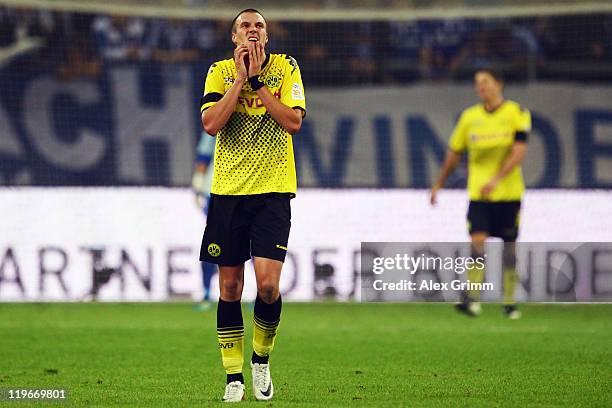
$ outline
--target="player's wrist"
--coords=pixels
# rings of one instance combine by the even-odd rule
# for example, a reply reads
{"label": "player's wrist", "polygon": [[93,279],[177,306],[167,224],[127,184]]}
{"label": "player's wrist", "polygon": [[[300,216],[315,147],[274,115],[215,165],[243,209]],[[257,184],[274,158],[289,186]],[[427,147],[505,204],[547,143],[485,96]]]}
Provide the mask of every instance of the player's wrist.
{"label": "player's wrist", "polygon": [[249,82],[253,91],[257,91],[265,86],[265,85],[259,78],[259,74],[254,75],[249,77]]}

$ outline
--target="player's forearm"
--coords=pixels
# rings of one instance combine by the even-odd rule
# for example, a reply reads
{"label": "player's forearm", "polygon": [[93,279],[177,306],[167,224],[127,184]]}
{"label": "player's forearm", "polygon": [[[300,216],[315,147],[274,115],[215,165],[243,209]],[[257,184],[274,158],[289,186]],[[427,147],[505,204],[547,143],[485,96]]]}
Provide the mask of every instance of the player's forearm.
{"label": "player's forearm", "polygon": [[259,96],[267,110],[275,121],[277,121],[288,133],[295,134],[300,130],[302,122],[302,114],[296,111],[292,108],[284,104],[269,91],[266,87],[262,87],[257,91],[257,95]]}
{"label": "player's forearm", "polygon": [[506,177],[515,167],[521,164],[524,159],[526,152],[526,144],[522,142],[515,142],[512,148],[511,153],[504,162],[499,172],[495,177],[495,181],[499,181]]}
{"label": "player's forearm", "polygon": [[219,130],[223,128],[233,113],[235,109],[242,87],[244,84],[245,80],[237,78],[232,86],[216,104],[206,110],[202,114],[202,124],[204,129],[208,134],[213,136],[217,134]]}
{"label": "player's forearm", "polygon": [[437,180],[435,184],[436,187],[441,188],[443,187],[446,181],[458,165],[461,155],[453,151],[448,151],[444,161],[443,166],[441,170]]}

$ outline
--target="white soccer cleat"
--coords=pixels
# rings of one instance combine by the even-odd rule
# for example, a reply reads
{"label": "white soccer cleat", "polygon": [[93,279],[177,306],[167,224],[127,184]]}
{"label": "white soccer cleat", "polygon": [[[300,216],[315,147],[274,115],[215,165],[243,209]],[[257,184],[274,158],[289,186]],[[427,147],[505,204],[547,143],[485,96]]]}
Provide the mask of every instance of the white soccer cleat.
{"label": "white soccer cleat", "polygon": [[244,395],[245,393],[245,386],[239,381],[233,381],[226,385],[225,392],[223,398],[223,402],[239,402],[245,399]]}
{"label": "white soccer cleat", "polygon": [[474,316],[480,316],[482,313],[482,308],[480,303],[478,302],[470,302],[468,306],[468,309],[470,313]]}
{"label": "white soccer cleat", "polygon": [[522,314],[520,310],[515,306],[517,305],[505,305],[503,309],[504,313],[508,319],[513,320],[517,320],[521,318]]}
{"label": "white soccer cleat", "polygon": [[274,389],[273,384],[271,379],[270,370],[269,364],[260,364],[251,362],[252,373],[253,389],[254,395],[257,400],[269,400],[273,397]]}
{"label": "white soccer cleat", "polygon": [[521,318],[522,317],[522,313],[518,310],[514,310],[508,314],[508,318],[511,320],[517,320]]}
{"label": "white soccer cleat", "polygon": [[462,302],[455,305],[456,310],[462,313],[472,317],[476,317],[480,316],[482,312],[482,308],[479,302],[467,301]]}

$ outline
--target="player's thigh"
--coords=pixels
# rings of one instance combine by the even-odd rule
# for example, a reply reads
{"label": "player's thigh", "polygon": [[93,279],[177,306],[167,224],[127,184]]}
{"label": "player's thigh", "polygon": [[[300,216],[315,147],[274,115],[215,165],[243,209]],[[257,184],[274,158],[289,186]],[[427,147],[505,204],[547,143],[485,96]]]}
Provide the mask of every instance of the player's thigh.
{"label": "player's thigh", "polygon": [[249,215],[244,208],[243,197],[235,196],[220,196],[212,195],[210,203],[208,217],[200,252],[200,260],[224,266],[235,266],[240,265],[250,258],[249,229]]}
{"label": "player's thigh", "polygon": [[515,242],[518,236],[520,221],[520,213],[521,201],[510,201],[497,203],[496,206],[494,220],[494,236],[501,238],[506,242]]}
{"label": "player's thigh", "polygon": [[251,254],[255,257],[264,258],[284,262],[286,255],[289,236],[291,225],[291,219],[290,196],[283,194],[274,194],[263,197],[257,211],[253,217],[250,228]]}
{"label": "player's thigh", "polygon": [[482,239],[483,236],[487,237],[491,235],[492,215],[491,203],[479,201],[470,201],[467,214],[468,228],[469,233],[472,238],[472,241]]}

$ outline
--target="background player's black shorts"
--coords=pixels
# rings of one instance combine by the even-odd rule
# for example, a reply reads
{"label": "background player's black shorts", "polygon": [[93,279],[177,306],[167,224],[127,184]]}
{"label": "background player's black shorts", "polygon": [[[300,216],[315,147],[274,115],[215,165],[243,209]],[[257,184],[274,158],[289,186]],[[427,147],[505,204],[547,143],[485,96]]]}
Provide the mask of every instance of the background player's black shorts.
{"label": "background player's black shorts", "polygon": [[284,262],[286,254],[291,222],[290,200],[293,194],[273,193],[266,194],[233,196],[223,195],[211,195],[206,226],[200,252],[200,260],[224,266],[232,266],[242,264],[253,256],[277,260]]}
{"label": "background player's black shorts", "polygon": [[485,232],[490,236],[502,238],[505,241],[510,242],[515,241],[518,235],[521,201],[515,201],[493,202],[477,201],[470,201],[467,215],[470,234],[474,232]]}

